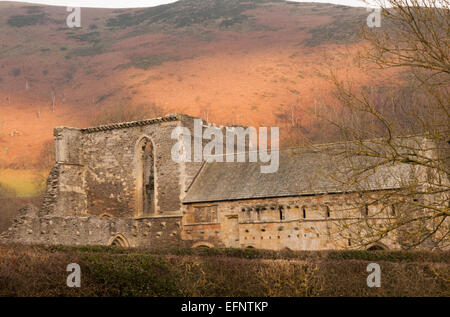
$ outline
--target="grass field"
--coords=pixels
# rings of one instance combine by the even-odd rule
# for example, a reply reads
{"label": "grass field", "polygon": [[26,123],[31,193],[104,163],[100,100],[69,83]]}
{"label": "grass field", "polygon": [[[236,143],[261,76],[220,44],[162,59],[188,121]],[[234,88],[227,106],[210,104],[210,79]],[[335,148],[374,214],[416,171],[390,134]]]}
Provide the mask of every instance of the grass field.
{"label": "grass field", "polygon": [[[331,296],[450,296],[450,252],[364,251],[280,251],[282,252],[242,249],[166,249],[162,251],[151,250],[125,249],[114,247],[86,247],[0,245],[0,296],[150,296],[154,297],[231,296],[292,296],[296,297]],[[81,269],[81,288],[69,288],[66,284],[67,275],[66,268],[69,263],[78,263]],[[381,287],[371,288],[367,286],[367,265],[374,262],[381,267]]]}
{"label": "grass field", "polygon": [[0,171],[0,184],[14,191],[17,197],[34,197],[38,195],[42,192],[45,183],[45,179],[48,175],[48,171],[34,170],[19,170],[5,169]]}

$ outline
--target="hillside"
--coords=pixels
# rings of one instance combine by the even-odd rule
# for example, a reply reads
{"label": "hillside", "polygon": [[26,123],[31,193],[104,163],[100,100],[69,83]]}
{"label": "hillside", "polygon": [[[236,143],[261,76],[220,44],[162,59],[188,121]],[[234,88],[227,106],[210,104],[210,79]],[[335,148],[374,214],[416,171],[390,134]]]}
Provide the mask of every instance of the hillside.
{"label": "hillside", "polygon": [[0,151],[0,163],[3,167],[32,168],[36,166],[45,143],[52,138],[53,127],[60,125],[83,127],[89,125],[93,114],[101,114],[106,108],[116,106],[146,106],[155,105],[165,113],[180,112],[202,117],[218,124],[274,125],[278,123],[279,113],[294,106],[302,121],[308,122],[308,111],[318,103],[331,98],[332,86],[327,77],[330,69],[336,68],[344,74],[357,78],[359,86],[378,82],[386,85],[382,77],[363,72],[355,63],[354,55],[361,46],[357,33],[360,25],[366,23],[367,11],[363,8],[353,8],[328,4],[292,3],[274,0],[227,1],[199,0],[183,0],[172,4],[144,9],[81,9],[82,28],[68,28],[65,21],[68,14],[65,7],[42,6],[8,2],[0,3]]}

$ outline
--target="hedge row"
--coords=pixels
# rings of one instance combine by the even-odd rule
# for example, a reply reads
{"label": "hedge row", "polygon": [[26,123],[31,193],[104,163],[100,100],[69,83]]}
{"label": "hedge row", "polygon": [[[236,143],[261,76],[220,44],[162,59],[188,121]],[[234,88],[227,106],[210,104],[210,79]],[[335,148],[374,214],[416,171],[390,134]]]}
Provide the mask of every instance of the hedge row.
{"label": "hedge row", "polygon": [[[381,266],[381,288],[369,288],[366,283],[368,273],[366,269],[370,262],[363,259],[350,259],[332,258],[331,253],[320,252],[308,259],[269,259],[254,256],[255,250],[242,251],[234,250],[198,251],[194,252],[217,252],[216,255],[194,254],[184,255],[160,254],[115,248],[68,247],[34,247],[0,246],[0,296],[198,296],[450,296],[449,286],[450,267],[448,262],[399,262],[397,256],[395,262],[382,260],[376,261]],[[69,263],[78,263],[81,268],[81,288],[70,288],[66,286],[66,268]],[[245,258],[249,253],[253,258]],[[266,256],[271,253],[260,252]]]}
{"label": "hedge row", "polygon": [[355,250],[323,251],[300,251],[284,250],[280,251],[253,249],[213,248],[171,248],[163,250],[139,249],[127,249],[111,246],[51,246],[45,248],[51,252],[58,251],[106,253],[117,254],[131,254],[138,253],[163,255],[196,256],[232,257],[250,259],[261,259],[310,260],[314,259],[319,260],[352,260],[402,262],[422,262],[445,263],[450,263],[450,252],[424,251],[377,251]]}

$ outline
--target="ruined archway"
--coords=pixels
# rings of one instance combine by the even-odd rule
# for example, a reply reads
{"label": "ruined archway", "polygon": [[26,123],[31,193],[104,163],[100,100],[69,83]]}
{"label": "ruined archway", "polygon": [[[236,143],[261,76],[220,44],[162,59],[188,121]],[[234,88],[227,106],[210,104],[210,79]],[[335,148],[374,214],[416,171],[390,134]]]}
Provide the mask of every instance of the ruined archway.
{"label": "ruined archway", "polygon": [[214,245],[212,243],[206,242],[196,242],[198,243],[194,243],[191,248],[204,248],[208,249],[210,248],[214,248]]}
{"label": "ruined archway", "polygon": [[125,248],[129,248],[130,245],[129,244],[126,238],[121,234],[117,234],[116,236],[112,238],[109,244],[109,245],[113,246],[117,246]]}
{"label": "ruined archway", "polygon": [[381,251],[389,249],[385,246],[386,245],[379,243],[377,243],[372,245],[367,248],[367,251]]}
{"label": "ruined archway", "polygon": [[155,214],[155,204],[156,198],[155,187],[155,155],[153,142],[148,137],[144,137],[137,143],[136,154],[137,158],[136,189],[136,216],[147,216]]}

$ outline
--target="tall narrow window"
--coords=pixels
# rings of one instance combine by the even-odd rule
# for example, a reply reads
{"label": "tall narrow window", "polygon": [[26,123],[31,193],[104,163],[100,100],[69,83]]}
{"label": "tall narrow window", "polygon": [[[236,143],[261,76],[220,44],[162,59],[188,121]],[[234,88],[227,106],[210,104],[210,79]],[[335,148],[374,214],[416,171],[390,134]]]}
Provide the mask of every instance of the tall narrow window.
{"label": "tall narrow window", "polygon": [[283,208],[281,205],[279,208],[279,216],[280,220],[283,220],[284,218],[283,212]]}
{"label": "tall narrow window", "polygon": [[137,211],[138,216],[152,215],[155,211],[155,190],[154,167],[154,152],[153,145],[150,139],[144,137],[139,143],[137,149],[138,153],[137,192]]}
{"label": "tall narrow window", "polygon": [[329,206],[326,206],[326,218],[330,218],[331,214]]}
{"label": "tall narrow window", "polygon": [[304,206],[303,205],[302,210],[303,218],[306,218],[306,207]]}
{"label": "tall narrow window", "polygon": [[395,206],[393,203],[391,206],[391,214],[392,216],[396,216],[396,211]]}
{"label": "tall narrow window", "polygon": [[369,208],[368,204],[365,204],[363,210],[361,210],[361,212],[362,216],[367,217],[369,216]]}

